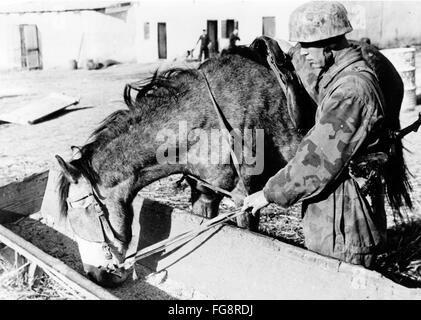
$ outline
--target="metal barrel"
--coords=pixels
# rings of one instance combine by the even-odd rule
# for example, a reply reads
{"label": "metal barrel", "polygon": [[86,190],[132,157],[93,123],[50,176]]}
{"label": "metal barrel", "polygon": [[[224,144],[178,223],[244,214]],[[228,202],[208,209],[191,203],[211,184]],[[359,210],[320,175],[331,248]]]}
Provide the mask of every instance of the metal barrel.
{"label": "metal barrel", "polygon": [[416,90],[415,73],[416,69],[415,64],[415,48],[395,48],[391,49],[385,49],[380,51],[394,66],[399,73],[402,79],[404,86],[404,95],[401,110],[406,111],[414,110],[416,105]]}
{"label": "metal barrel", "polygon": [[78,68],[77,63],[77,61],[72,59],[73,60],[69,60],[68,64],[68,68],[71,70],[74,70]]}

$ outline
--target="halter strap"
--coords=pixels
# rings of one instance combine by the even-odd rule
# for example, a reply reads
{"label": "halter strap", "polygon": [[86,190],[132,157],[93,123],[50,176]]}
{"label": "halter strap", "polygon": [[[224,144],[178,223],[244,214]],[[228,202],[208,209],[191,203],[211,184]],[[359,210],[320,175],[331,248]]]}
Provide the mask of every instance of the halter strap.
{"label": "halter strap", "polygon": [[100,222],[103,233],[104,239],[104,243],[107,243],[107,239],[113,242],[117,242],[120,246],[124,246],[126,244],[118,238],[115,234],[111,225],[108,218],[105,215],[105,211],[107,211],[106,206],[101,202],[96,193],[94,188],[92,188],[92,193],[93,197],[95,200],[94,207],[97,214],[97,216]]}
{"label": "halter strap", "polygon": [[[96,188],[92,187],[92,191],[86,195],[81,197],[76,200],[71,199],[67,199],[68,206],[71,208],[81,208],[85,209],[89,206],[93,204],[96,214],[101,226],[102,232],[102,237],[101,242],[108,245],[107,240],[116,243],[121,246],[123,246],[126,244],[118,238],[115,234],[111,225],[108,218],[106,217],[105,213],[107,210],[105,205],[99,198],[97,194]],[[90,197],[90,201],[85,201],[83,205],[77,205],[77,203],[83,200],[88,200]],[[102,197],[103,200],[106,199]]]}

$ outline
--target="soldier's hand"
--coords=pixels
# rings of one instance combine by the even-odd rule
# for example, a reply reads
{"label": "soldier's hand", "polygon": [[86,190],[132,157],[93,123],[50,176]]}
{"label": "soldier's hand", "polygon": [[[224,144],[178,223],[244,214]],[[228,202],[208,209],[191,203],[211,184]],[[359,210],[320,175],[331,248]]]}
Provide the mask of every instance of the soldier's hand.
{"label": "soldier's hand", "polygon": [[268,205],[269,203],[264,195],[263,190],[260,191],[255,193],[248,196],[244,199],[244,201],[242,209],[243,212],[250,208],[252,208],[252,213],[254,216],[256,212],[261,209]]}

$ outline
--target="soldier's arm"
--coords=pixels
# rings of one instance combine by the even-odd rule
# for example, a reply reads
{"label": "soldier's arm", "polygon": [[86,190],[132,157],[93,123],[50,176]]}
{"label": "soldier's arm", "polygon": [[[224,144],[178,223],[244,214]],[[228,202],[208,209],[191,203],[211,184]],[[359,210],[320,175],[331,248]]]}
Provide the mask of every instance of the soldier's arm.
{"label": "soldier's arm", "polygon": [[265,196],[268,201],[277,203],[282,206],[287,207],[292,205],[301,199],[305,199],[318,194],[337,178],[366,137],[374,122],[375,107],[364,105],[364,97],[350,94],[352,88],[346,86],[342,90],[337,89],[332,97],[322,107],[320,119],[305,137],[299,146],[296,154],[287,165],[269,180],[263,190]]}

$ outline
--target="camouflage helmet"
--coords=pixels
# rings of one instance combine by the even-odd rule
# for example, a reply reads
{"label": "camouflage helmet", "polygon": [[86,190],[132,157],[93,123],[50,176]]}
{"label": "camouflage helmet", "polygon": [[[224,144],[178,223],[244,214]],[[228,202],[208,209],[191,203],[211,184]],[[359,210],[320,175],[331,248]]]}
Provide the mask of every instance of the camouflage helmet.
{"label": "camouflage helmet", "polygon": [[341,3],[332,1],[314,1],[302,5],[293,11],[290,17],[289,26],[290,36],[289,40],[297,42],[313,42],[327,39],[351,32],[353,29],[347,16],[347,12],[345,8]]}

